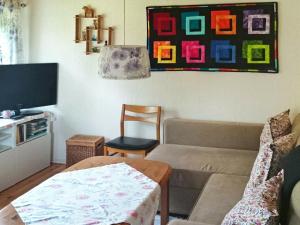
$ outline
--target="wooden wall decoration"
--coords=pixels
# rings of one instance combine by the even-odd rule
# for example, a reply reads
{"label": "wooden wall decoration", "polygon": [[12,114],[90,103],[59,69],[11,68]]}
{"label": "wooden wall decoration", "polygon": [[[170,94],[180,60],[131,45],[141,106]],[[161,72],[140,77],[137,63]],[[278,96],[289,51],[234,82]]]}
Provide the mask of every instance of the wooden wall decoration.
{"label": "wooden wall decoration", "polygon": [[151,6],[147,7],[148,32],[148,41],[147,43],[150,56],[151,66],[152,71],[170,70],[199,71],[217,71],[277,73],[279,69],[278,60],[278,4],[275,2],[266,2],[264,3],[247,3],[225,4],[194,5],[182,6]]}
{"label": "wooden wall decoration", "polygon": [[[103,16],[101,15],[96,15],[95,11],[96,10],[89,6],[85,6],[81,9],[83,9],[83,14],[79,14],[75,16],[75,43],[79,43],[83,41],[86,42],[86,49],[85,51],[86,55],[99,52],[101,44],[108,45],[112,45],[112,43],[113,27],[104,28],[103,23]],[[108,32],[108,37],[106,41],[104,38],[104,31]],[[84,21],[87,20],[89,25],[85,26]],[[84,29],[81,27],[85,27],[84,26],[86,27]]]}

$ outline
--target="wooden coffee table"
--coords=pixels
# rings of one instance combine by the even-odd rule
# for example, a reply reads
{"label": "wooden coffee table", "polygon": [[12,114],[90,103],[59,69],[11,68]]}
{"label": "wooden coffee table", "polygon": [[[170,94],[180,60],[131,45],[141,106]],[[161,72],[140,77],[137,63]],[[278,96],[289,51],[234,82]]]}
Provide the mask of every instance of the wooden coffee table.
{"label": "wooden coffee table", "polygon": [[[168,223],[169,215],[169,179],[171,172],[171,168],[168,164],[156,161],[147,160],[143,159],[137,159],[121,158],[105,156],[99,156],[86,159],[72,166],[64,171],[71,171],[101,166],[118,163],[124,162],[137,170],[141,172],[148,177],[153,180],[160,184],[161,188],[161,209],[160,213],[161,217],[161,225],[165,225]],[[24,224],[15,210],[13,206],[10,204],[4,208],[0,212],[0,225],[24,225]]]}

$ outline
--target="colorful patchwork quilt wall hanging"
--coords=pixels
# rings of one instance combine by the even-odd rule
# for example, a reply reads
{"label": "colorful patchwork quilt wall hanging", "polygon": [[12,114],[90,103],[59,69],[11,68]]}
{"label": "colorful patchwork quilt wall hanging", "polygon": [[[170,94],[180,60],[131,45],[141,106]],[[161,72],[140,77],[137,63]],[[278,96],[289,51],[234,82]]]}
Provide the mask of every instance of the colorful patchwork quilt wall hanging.
{"label": "colorful patchwork quilt wall hanging", "polygon": [[172,70],[191,71],[204,71],[253,72],[274,73],[278,73],[278,27],[277,2],[268,2],[266,3],[255,3],[221,4],[178,6],[153,6],[147,7],[148,37],[147,44],[150,56],[151,66],[152,71]]}

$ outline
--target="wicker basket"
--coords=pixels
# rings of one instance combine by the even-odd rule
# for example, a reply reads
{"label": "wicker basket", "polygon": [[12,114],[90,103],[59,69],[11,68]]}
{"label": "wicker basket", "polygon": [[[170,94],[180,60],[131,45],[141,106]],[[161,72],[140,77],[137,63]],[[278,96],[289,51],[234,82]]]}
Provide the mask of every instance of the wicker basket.
{"label": "wicker basket", "polygon": [[104,137],[100,136],[79,135],[75,135],[67,140],[66,142],[67,154],[67,167],[68,167],[84,159],[95,156],[103,155]]}

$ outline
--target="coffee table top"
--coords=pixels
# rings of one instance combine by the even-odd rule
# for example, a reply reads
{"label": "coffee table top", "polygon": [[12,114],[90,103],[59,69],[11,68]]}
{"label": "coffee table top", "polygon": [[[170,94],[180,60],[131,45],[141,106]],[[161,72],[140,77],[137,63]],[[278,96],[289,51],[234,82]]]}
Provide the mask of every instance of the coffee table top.
{"label": "coffee table top", "polygon": [[65,171],[69,171],[83,169],[112,164],[124,162],[142,173],[147,176],[151,179],[158,183],[162,182],[169,177],[171,172],[171,168],[168,164],[161,162],[149,160],[141,159],[119,158],[120,157],[99,156],[86,159],[66,169]]}
{"label": "coffee table top", "polygon": [[[160,184],[168,180],[171,173],[171,168],[168,164],[161,162],[149,160],[141,159],[137,159],[121,158],[105,156],[97,156],[99,157],[94,157],[86,159],[72,166],[64,171],[70,171],[90,168],[100,166],[124,162],[137,170],[141,172],[148,177],[153,180]],[[0,211],[0,225],[22,225],[24,224],[11,204],[10,204],[4,208]]]}

